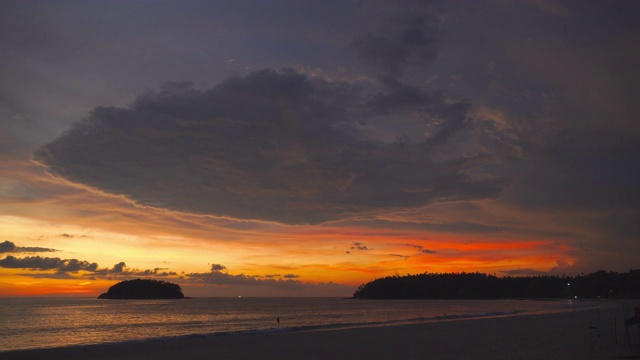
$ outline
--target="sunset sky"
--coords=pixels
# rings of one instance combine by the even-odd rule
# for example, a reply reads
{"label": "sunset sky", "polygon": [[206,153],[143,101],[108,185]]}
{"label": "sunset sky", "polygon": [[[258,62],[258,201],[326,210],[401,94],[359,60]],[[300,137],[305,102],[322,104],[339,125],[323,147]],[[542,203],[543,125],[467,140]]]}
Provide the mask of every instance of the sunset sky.
{"label": "sunset sky", "polygon": [[118,281],[133,278],[154,278],[179,283],[187,296],[350,296],[359,284],[387,275],[430,272],[485,272],[499,276],[580,274],[598,270],[625,271],[640,266],[640,3],[634,0],[338,1],[273,0],[185,1],[66,1],[0,0],[0,296],[65,295],[96,296]]}

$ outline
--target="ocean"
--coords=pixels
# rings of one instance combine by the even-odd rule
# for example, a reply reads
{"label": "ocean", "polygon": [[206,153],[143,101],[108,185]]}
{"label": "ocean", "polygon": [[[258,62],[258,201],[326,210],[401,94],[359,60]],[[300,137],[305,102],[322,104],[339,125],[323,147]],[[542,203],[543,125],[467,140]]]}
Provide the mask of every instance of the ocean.
{"label": "ocean", "polygon": [[561,312],[596,306],[595,302],[570,300],[362,300],[335,298],[202,298],[178,300],[100,300],[92,298],[0,298],[0,351],[82,345],[112,342],[144,341],[150,339],[195,336],[223,336],[284,331],[302,331],[373,326],[387,326],[403,323],[445,321],[495,316],[514,316],[528,314]]}

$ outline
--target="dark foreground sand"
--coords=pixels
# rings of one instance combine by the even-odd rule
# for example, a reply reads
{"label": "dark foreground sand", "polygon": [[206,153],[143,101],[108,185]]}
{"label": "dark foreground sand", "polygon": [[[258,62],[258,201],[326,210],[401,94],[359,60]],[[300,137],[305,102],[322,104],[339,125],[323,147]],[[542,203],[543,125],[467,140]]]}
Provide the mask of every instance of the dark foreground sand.
{"label": "dark foreground sand", "polygon": [[622,306],[615,305],[604,309],[555,314],[493,318],[353,329],[290,333],[200,337],[187,339],[157,341],[9,352],[0,352],[0,360],[22,359],[84,359],[253,359],[528,359],[640,359],[640,340],[636,326],[630,327],[631,347],[626,341],[623,319],[629,315],[622,312]]}

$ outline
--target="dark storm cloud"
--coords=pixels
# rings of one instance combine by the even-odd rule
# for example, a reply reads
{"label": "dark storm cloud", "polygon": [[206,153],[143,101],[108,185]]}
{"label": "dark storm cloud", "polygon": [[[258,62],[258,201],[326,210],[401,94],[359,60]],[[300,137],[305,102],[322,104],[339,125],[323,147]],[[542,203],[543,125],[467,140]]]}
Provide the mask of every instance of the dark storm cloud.
{"label": "dark storm cloud", "polygon": [[362,250],[360,251],[372,250],[369,248],[364,244],[360,242],[353,242],[351,247],[349,248],[352,250]]}
{"label": "dark storm cloud", "polygon": [[[448,103],[444,91],[426,91],[415,86],[405,84],[393,78],[384,78],[380,81],[385,87],[383,91],[376,94],[369,99],[366,107],[369,111],[369,115],[373,117],[381,115],[396,114],[403,116],[410,114],[415,114],[428,124],[429,134],[425,134],[425,146],[435,146],[442,143],[451,138],[468,125],[469,119],[467,115],[472,104],[466,100],[460,100],[453,103]],[[433,120],[435,119],[446,119],[446,121]]]}
{"label": "dark storm cloud", "polygon": [[61,272],[58,272],[54,273],[36,273],[20,274],[17,275],[27,277],[38,279],[78,279],[77,277],[72,275],[68,273]]}
{"label": "dark storm cloud", "polygon": [[406,15],[392,20],[381,27],[378,31],[366,34],[353,41],[352,45],[362,62],[374,68],[382,74],[397,77],[401,76],[404,70],[409,66],[422,67],[432,62],[437,56],[442,35],[435,26],[433,19],[419,15]]}
{"label": "dark storm cloud", "polygon": [[[546,210],[581,211],[599,215],[586,216],[581,225],[610,242],[621,244],[628,250],[640,233],[636,224],[640,223],[640,192],[637,185],[640,181],[640,126],[637,120],[640,116],[640,108],[635,100],[640,94],[640,72],[636,64],[640,61],[640,49],[637,36],[618,38],[595,52],[591,48],[573,47],[561,48],[555,45],[533,43],[530,50],[517,49],[518,59],[530,78],[555,86],[547,93],[546,122],[531,124],[524,138],[527,143],[527,157],[518,164],[517,175],[505,193],[505,200],[528,210],[542,211]],[[526,59],[531,50],[540,53],[537,63]]]}
{"label": "dark storm cloud", "polygon": [[226,270],[226,266],[219,264],[212,264],[211,267],[211,271],[214,272],[219,272],[225,270]]}
{"label": "dark storm cloud", "polygon": [[5,241],[1,243],[0,244],[0,253],[8,252],[12,252],[15,251],[16,247],[14,243],[9,241]]}
{"label": "dark storm cloud", "polygon": [[520,175],[505,192],[505,200],[528,210],[540,211],[557,210],[568,212],[580,211],[585,214],[577,217],[575,223],[606,240],[608,243],[630,249],[636,246],[640,231],[640,191],[638,187],[640,179],[640,139],[629,136],[611,138],[605,134],[582,134],[561,137],[541,148],[522,163]]}
{"label": "dark storm cloud", "polygon": [[16,247],[14,251],[12,252],[56,252],[59,250],[49,248],[37,247]]}
{"label": "dark storm cloud", "polygon": [[110,269],[106,268],[102,269],[97,269],[92,270],[93,275],[105,276],[109,278],[119,278],[142,277],[155,277],[176,276],[177,272],[163,271],[161,270],[168,270],[165,268],[158,268],[141,270],[137,269],[128,268],[125,262],[119,262]]}
{"label": "dark storm cloud", "polygon": [[88,271],[97,271],[98,267],[97,263],[90,263],[86,261],[82,261],[75,259],[71,259],[67,260],[62,260],[62,266],[58,267],[58,271],[63,272],[77,272],[81,270]]}
{"label": "dark storm cloud", "polygon": [[429,222],[425,220],[406,222],[398,220],[383,220],[378,219],[374,220],[362,220],[346,221],[335,225],[348,227],[353,225],[360,226],[365,226],[369,228],[385,228],[419,230],[449,233],[467,234],[476,233],[497,233],[507,231],[507,227],[485,225],[477,223],[464,221],[444,222]]}
{"label": "dark storm cloud", "polygon": [[6,240],[0,244],[0,253],[16,253],[27,252],[31,253],[40,252],[55,252],[58,250],[48,248],[38,247],[21,247],[17,246],[11,241]]}
{"label": "dark storm cloud", "polygon": [[126,264],[124,262],[120,262],[120,263],[114,265],[112,269],[111,270],[112,273],[123,273],[124,269],[126,266]]}
{"label": "dark storm cloud", "polygon": [[[57,175],[113,193],[126,195],[141,204],[182,211],[290,223],[319,223],[342,218],[371,210],[422,205],[441,199],[475,199],[495,196],[500,190],[499,178],[474,179],[472,175],[473,159],[434,160],[430,153],[470,125],[464,120],[469,103],[449,100],[441,93],[427,93],[392,80],[375,96],[364,95],[360,89],[349,84],[310,78],[286,69],[279,71],[266,69],[243,77],[233,77],[209,89],[200,90],[183,83],[168,84],[160,91],[143,94],[128,108],[96,108],[89,117],[77,123],[61,137],[38,150],[33,159],[46,165]],[[433,130],[422,141],[403,143],[387,143],[365,133],[392,124],[410,113],[419,114],[414,120],[416,126],[432,125]]]}
{"label": "dark storm cloud", "polygon": [[[174,277],[178,275],[178,272],[169,271],[165,268],[156,268],[152,269],[138,270],[124,274],[133,277]],[[166,271],[160,271],[164,269]]]}
{"label": "dark storm cloud", "polygon": [[57,278],[73,278],[69,273],[87,272],[93,275],[115,276],[119,277],[142,276],[171,276],[178,275],[174,272],[159,271],[166,269],[160,268],[156,268],[152,270],[125,269],[127,265],[123,262],[116,264],[110,269],[100,269],[97,263],[83,260],[73,259],[65,259],[35,256],[28,256],[20,259],[10,255],[5,258],[0,260],[0,267],[14,269],[24,269],[40,271],[46,271],[55,270],[55,274],[21,274],[25,276]]}
{"label": "dark storm cloud", "polygon": [[25,276],[30,276],[38,278],[75,278],[79,272],[89,273],[90,276],[102,276],[110,278],[150,277],[156,277],[177,276],[177,272],[163,271],[165,268],[159,268],[142,270],[134,269],[129,269],[124,262],[117,263],[111,269],[105,268],[99,268],[98,263],[75,259],[65,259],[35,256],[31,257],[17,258],[13,256],[8,256],[0,261],[0,267],[5,268],[21,269],[39,271],[43,272],[48,271],[55,271],[55,273],[35,273],[19,274]]}
{"label": "dark storm cloud", "polygon": [[509,193],[517,203],[528,208],[563,208],[567,209],[578,208],[592,209],[635,208],[640,207],[640,191],[636,190],[640,179],[640,139],[626,139],[620,138],[610,139],[592,134],[587,136],[575,134],[561,137],[546,145],[522,164],[522,176],[518,184],[518,189]]}
{"label": "dark storm cloud", "polygon": [[56,270],[62,273],[69,272],[88,271],[92,272],[98,270],[98,266],[96,263],[92,263],[75,259],[65,259],[44,257],[36,256],[32,257],[18,258],[12,256],[8,256],[0,261],[0,267],[9,268],[14,268],[36,270]]}

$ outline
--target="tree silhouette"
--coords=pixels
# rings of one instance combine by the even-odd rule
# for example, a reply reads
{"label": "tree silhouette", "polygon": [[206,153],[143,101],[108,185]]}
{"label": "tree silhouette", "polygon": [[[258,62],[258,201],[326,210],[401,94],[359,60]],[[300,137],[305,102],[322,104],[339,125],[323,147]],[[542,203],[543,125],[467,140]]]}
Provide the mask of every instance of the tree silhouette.
{"label": "tree silhouette", "polygon": [[163,281],[148,279],[137,279],[133,280],[128,280],[120,282],[110,287],[107,292],[100,295],[99,299],[182,299],[184,296],[179,285]]}
{"label": "tree silhouette", "polygon": [[623,274],[601,270],[591,274],[574,276],[531,276],[515,277],[509,276],[501,278],[477,272],[473,273],[429,273],[401,276],[397,275],[377,279],[359,286],[352,297],[362,299],[483,299],[508,298],[565,298],[569,297],[592,298],[631,298],[640,296],[640,270],[631,270]]}

